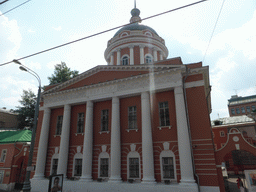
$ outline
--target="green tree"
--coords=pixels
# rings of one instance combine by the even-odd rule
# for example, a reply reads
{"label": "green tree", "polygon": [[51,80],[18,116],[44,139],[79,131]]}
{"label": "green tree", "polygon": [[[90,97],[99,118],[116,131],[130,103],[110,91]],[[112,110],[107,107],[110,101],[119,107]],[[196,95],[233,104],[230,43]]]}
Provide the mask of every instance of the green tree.
{"label": "green tree", "polygon": [[36,96],[30,89],[28,90],[23,90],[23,94],[21,96],[21,100],[19,100],[19,104],[20,102],[21,106],[16,106],[17,110],[14,110],[14,112],[18,113],[18,119],[19,123],[18,127],[21,129],[27,128],[30,129],[33,127],[33,122],[35,110],[36,100]]}
{"label": "green tree", "polygon": [[53,85],[54,84],[63,82],[75,77],[79,75],[77,74],[80,73],[76,70],[73,71],[69,68],[67,66],[65,62],[61,62],[61,64],[59,64],[55,65],[54,74],[53,73],[51,77],[48,77],[49,81],[50,81],[50,85]]}

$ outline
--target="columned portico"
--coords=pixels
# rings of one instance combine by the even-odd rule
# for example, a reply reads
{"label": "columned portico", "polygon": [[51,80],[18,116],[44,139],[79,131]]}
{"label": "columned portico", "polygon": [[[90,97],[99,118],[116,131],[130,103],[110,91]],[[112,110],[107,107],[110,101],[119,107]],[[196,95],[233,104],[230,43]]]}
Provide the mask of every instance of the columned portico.
{"label": "columned portico", "polygon": [[121,182],[121,150],[120,131],[120,109],[119,98],[117,97],[113,97],[112,100],[112,107],[111,134],[111,160],[110,158],[111,164],[111,175],[109,179],[109,182]]}
{"label": "columned portico", "polygon": [[64,111],[62,128],[61,137],[60,147],[59,158],[59,162],[57,170],[57,174],[64,174],[64,178],[66,178],[67,166],[68,159],[69,143],[70,127],[71,109],[71,105],[68,105],[68,104],[64,106]]}
{"label": "columned portico", "polygon": [[143,177],[142,182],[145,183],[155,183],[154,172],[154,166],[153,149],[152,134],[150,110],[151,109],[150,104],[150,97],[149,92],[145,92],[141,93],[142,122],[142,151],[143,171]]}
{"label": "columned portico", "polygon": [[42,125],[40,137],[38,148],[37,158],[36,165],[35,175],[34,175],[33,179],[44,179],[44,175],[46,159],[48,142],[49,129],[50,121],[51,109],[49,108],[45,108],[44,111],[44,113]]}
{"label": "columned portico", "polygon": [[86,109],[85,128],[84,136],[83,153],[82,171],[82,175],[80,179],[82,181],[92,181],[92,171],[93,145],[93,103],[92,101],[88,101],[86,105]]}
{"label": "columned portico", "polygon": [[180,161],[181,177],[180,184],[195,184],[192,161],[191,151],[191,147],[188,128],[187,121],[186,111],[185,106],[183,89],[182,86],[178,86],[180,87],[175,87],[174,91],[175,99],[177,125],[178,145]]}

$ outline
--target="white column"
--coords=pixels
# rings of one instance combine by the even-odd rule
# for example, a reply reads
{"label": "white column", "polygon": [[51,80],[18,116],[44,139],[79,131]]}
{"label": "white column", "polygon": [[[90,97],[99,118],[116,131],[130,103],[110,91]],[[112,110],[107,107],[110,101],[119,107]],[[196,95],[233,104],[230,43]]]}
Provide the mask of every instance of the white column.
{"label": "white column", "polygon": [[117,65],[120,65],[121,57],[121,49],[117,49]]}
{"label": "white column", "polygon": [[144,91],[141,95],[141,99],[142,117],[142,151],[143,171],[143,177],[142,182],[145,183],[155,183],[154,170],[154,164],[153,149],[152,134],[150,109],[151,109],[150,104],[150,100],[149,93]]}
{"label": "white column", "polygon": [[44,114],[43,119],[41,131],[39,143],[37,155],[36,167],[35,174],[33,178],[34,179],[44,179],[44,175],[46,159],[48,142],[49,131],[50,123],[50,118],[51,112],[50,108],[45,108],[44,110]]}
{"label": "white column", "polygon": [[119,98],[117,97],[113,97],[112,100],[112,116],[111,123],[112,121],[111,128],[111,160],[110,158],[111,164],[111,175],[109,179],[110,182],[121,182],[121,151],[120,132],[120,113]]}
{"label": "white column", "polygon": [[86,110],[85,129],[84,136],[83,153],[82,172],[82,176],[80,177],[80,181],[92,181],[92,168],[93,150],[93,103],[92,101],[88,101],[86,105]]}
{"label": "white column", "polygon": [[113,65],[114,63],[114,58],[113,53],[111,53],[110,60],[110,65]]}
{"label": "white column", "polygon": [[180,184],[195,184],[194,176],[193,173],[193,169],[191,153],[191,148],[189,134],[188,129],[186,112],[184,98],[183,89],[180,85],[180,87],[175,87],[174,91],[175,99],[176,116],[177,124],[178,145],[180,162],[181,176]]}
{"label": "white column", "polygon": [[163,60],[163,54],[164,53],[160,52],[160,60]]}
{"label": "white column", "polygon": [[134,49],[133,51],[134,46],[129,46],[130,50],[130,65],[134,65]]}
{"label": "white column", "polygon": [[62,126],[61,137],[60,147],[58,164],[57,173],[60,174],[64,174],[64,178],[66,178],[67,166],[68,160],[69,144],[70,126],[71,107],[70,105],[65,105],[64,108],[64,113]]}
{"label": "white column", "polygon": [[154,61],[157,61],[157,52],[156,48],[153,48],[153,51]]}
{"label": "white column", "polygon": [[144,47],[146,47],[141,45],[140,48],[140,64],[144,64]]}

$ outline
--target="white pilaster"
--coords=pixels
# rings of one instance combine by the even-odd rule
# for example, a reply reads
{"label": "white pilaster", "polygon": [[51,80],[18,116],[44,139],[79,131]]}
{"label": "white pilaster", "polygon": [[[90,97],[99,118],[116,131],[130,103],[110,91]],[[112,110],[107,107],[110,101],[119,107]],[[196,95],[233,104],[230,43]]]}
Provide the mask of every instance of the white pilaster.
{"label": "white pilaster", "polygon": [[85,129],[84,136],[83,153],[82,172],[82,176],[80,177],[80,181],[92,181],[92,167],[93,149],[93,103],[92,101],[88,101],[86,105],[86,110]]}
{"label": "white pilaster", "polygon": [[117,49],[117,65],[120,65],[121,57],[121,49]]}
{"label": "white pilaster", "polygon": [[109,179],[109,182],[121,182],[121,150],[120,131],[120,113],[119,98],[117,97],[113,97],[112,100],[112,118],[111,123],[112,121],[111,128],[111,171],[111,175]]}
{"label": "white pilaster", "polygon": [[62,127],[61,136],[60,148],[58,165],[57,172],[57,174],[64,174],[64,178],[66,178],[67,166],[68,161],[69,143],[70,127],[71,109],[71,105],[65,105],[64,107],[64,111]]}
{"label": "white pilaster", "polygon": [[140,64],[144,64],[144,47],[146,47],[142,45],[138,47],[140,47]]}
{"label": "white pilaster", "polygon": [[130,65],[134,65],[134,48],[133,50],[134,46],[129,46],[130,50]]}
{"label": "white pilaster", "polygon": [[46,159],[48,142],[49,129],[50,125],[50,119],[51,111],[49,108],[45,108],[44,110],[44,114],[43,119],[41,131],[39,143],[37,157],[35,174],[33,178],[34,179],[44,179],[44,175]]}
{"label": "white pilaster", "polygon": [[188,129],[186,112],[184,98],[183,88],[181,86],[179,87],[175,87],[174,91],[175,99],[176,116],[177,124],[178,145],[180,162],[181,176],[180,184],[195,184],[194,176],[193,173],[193,169],[191,151],[191,147]]}
{"label": "white pilaster", "polygon": [[153,48],[153,52],[154,60],[155,61],[159,60],[157,58],[157,52],[156,48]]}
{"label": "white pilaster", "polygon": [[150,97],[148,92],[143,92],[141,95],[142,124],[142,151],[143,171],[143,177],[142,182],[145,183],[155,183],[154,170],[154,164],[153,149],[152,134],[150,110],[151,109],[150,104]]}
{"label": "white pilaster", "polygon": [[114,63],[114,58],[113,53],[111,53],[110,60],[110,65],[113,65]]}

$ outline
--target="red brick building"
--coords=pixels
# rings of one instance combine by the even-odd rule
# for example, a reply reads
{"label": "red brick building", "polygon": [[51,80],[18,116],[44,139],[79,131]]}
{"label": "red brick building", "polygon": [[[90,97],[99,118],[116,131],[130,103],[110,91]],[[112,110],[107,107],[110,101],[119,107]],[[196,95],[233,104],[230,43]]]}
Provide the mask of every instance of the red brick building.
{"label": "red brick building", "polygon": [[152,28],[140,24],[139,10],[135,7],[131,12],[131,24],[120,29],[109,41],[104,55],[108,65],[97,66],[68,81],[48,88],[42,95],[33,161],[36,166],[36,170],[32,175],[32,190],[47,190],[48,181],[44,179],[53,174],[63,174],[66,179],[64,185],[66,190],[87,191],[124,191],[159,191],[199,191],[223,191],[220,166],[216,166],[209,114],[211,110],[209,75],[209,68],[201,63],[183,64],[180,58],[167,59],[168,50],[163,39]]}
{"label": "red brick building", "polygon": [[29,150],[31,138],[31,131],[27,130],[22,130],[20,131],[8,131],[0,132],[0,154],[1,152],[0,161],[0,189],[11,191],[14,189],[16,183],[16,187],[22,186],[23,183],[25,179],[26,169],[29,154]]}

